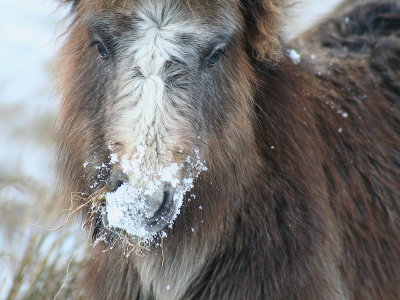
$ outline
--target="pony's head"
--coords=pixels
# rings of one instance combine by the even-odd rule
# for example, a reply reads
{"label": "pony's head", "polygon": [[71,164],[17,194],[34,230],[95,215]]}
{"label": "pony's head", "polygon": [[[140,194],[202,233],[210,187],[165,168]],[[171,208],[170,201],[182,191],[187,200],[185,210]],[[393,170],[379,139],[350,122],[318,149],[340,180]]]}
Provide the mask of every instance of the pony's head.
{"label": "pony's head", "polygon": [[118,1],[82,0],[73,3],[73,20],[68,31],[68,38],[59,55],[59,67],[62,104],[58,121],[60,132],[60,146],[59,165],[66,182],[67,191],[91,194],[100,188],[107,187],[106,201],[101,203],[102,224],[115,229],[120,228],[134,235],[153,236],[172,223],[179,211],[184,195],[192,188],[197,176],[207,169],[223,168],[225,161],[240,158],[239,152],[253,145],[252,118],[252,98],[254,79],[251,61],[255,59],[276,63],[280,56],[279,38],[282,2],[277,0],[146,0]]}

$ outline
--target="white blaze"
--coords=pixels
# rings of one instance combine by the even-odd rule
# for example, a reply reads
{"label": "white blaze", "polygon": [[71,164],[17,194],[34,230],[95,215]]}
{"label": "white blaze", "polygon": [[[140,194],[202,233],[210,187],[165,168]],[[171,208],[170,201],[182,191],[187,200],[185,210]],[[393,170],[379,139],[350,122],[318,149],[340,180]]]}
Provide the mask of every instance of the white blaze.
{"label": "white blaze", "polygon": [[[119,81],[123,87],[119,92],[121,99],[115,104],[117,115],[111,118],[117,121],[113,125],[114,132],[112,137],[123,143],[128,159],[136,159],[137,146],[146,145],[146,154],[141,168],[149,171],[160,164],[160,156],[162,156],[165,163],[165,158],[171,156],[167,151],[166,139],[167,133],[180,125],[176,123],[179,118],[165,98],[165,79],[163,73],[166,63],[171,56],[180,57],[180,47],[173,42],[177,34],[188,28],[180,19],[177,10],[172,9],[162,12],[164,4],[159,1],[149,1],[146,7],[143,7],[137,11],[137,21],[135,25],[135,37],[127,53],[132,53],[124,58],[121,62]],[[131,182],[137,182],[138,178],[130,178]],[[130,177],[135,175],[129,173]]]}

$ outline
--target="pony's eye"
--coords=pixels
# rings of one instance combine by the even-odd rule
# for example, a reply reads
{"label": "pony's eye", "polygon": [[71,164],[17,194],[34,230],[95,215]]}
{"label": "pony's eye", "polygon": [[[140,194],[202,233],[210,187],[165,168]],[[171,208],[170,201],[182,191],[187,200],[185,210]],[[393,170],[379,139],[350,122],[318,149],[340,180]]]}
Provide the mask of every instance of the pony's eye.
{"label": "pony's eye", "polygon": [[109,56],[107,48],[106,49],[105,45],[98,41],[96,41],[95,44],[97,50],[101,58],[105,59]]}
{"label": "pony's eye", "polygon": [[208,67],[212,67],[216,65],[216,64],[219,60],[221,55],[222,54],[226,56],[228,55],[224,49],[217,49],[207,60],[207,65]]}

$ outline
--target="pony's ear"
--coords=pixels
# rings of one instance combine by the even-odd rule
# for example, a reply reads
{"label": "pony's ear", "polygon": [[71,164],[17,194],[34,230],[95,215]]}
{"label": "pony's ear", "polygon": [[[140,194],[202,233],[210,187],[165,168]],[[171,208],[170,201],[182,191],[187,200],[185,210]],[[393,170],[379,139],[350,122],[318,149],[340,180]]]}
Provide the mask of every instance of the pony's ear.
{"label": "pony's ear", "polygon": [[272,63],[277,63],[280,59],[282,55],[281,44],[281,37],[283,26],[284,6],[284,0],[240,0],[245,23],[245,36],[253,53],[259,60],[268,61]]}

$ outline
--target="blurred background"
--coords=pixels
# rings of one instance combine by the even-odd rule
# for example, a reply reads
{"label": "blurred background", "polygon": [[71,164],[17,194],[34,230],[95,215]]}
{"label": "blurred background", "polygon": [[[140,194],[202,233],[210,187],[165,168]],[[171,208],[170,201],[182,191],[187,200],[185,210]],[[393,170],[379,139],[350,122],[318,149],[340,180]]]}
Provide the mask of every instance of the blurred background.
{"label": "blurred background", "polygon": [[[71,220],[64,226],[68,214],[62,202],[57,199],[56,181],[54,167],[54,123],[58,105],[58,99],[51,70],[52,58],[62,43],[62,34],[67,22],[68,7],[59,7],[55,0],[0,0],[0,7],[0,299],[77,299],[81,296],[74,292],[74,286],[80,274],[80,266],[84,263],[87,240],[76,219]],[[294,3],[286,30],[287,40],[294,37],[325,16],[341,0],[299,0]]]}

